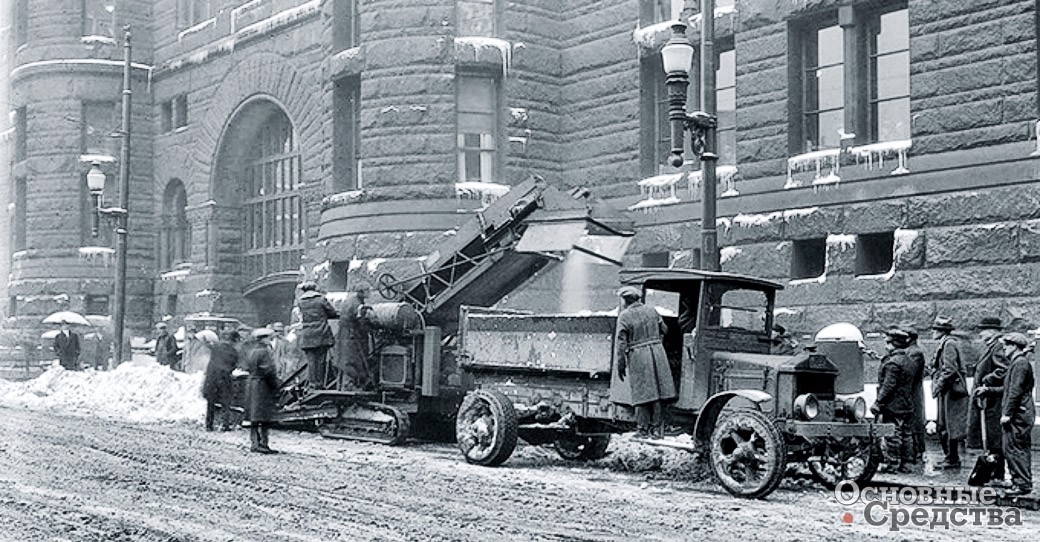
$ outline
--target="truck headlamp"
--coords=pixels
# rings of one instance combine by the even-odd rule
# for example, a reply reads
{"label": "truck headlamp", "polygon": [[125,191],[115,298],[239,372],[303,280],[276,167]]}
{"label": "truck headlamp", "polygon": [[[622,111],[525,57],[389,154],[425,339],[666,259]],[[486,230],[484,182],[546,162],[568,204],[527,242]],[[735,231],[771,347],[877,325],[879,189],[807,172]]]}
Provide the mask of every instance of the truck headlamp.
{"label": "truck headlamp", "polygon": [[816,418],[819,414],[819,402],[815,395],[810,393],[798,396],[794,402],[794,409],[796,414],[805,420],[810,421]]}
{"label": "truck headlamp", "polygon": [[850,397],[843,400],[845,414],[851,422],[859,423],[865,420],[867,411],[866,402],[863,397]]}

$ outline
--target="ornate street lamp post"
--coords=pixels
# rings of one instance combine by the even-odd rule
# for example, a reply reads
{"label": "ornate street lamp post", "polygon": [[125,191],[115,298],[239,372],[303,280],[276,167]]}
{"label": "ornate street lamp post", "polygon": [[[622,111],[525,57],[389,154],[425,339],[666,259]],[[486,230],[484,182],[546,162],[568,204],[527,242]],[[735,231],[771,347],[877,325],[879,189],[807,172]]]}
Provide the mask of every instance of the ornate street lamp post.
{"label": "ornate street lamp post", "polygon": [[128,236],[128,217],[130,182],[130,153],[131,69],[131,35],[129,26],[124,26],[124,61],[122,103],[122,122],[121,126],[122,146],[120,156],[120,179],[119,206],[114,208],[104,208],[102,202],[106,178],[98,162],[94,162],[86,177],[87,184],[94,203],[95,211],[92,226],[92,235],[98,236],[100,214],[111,216],[116,222],[116,265],[113,331],[113,364],[117,365],[123,361],[123,346],[126,305],[126,288]]}
{"label": "ornate street lamp post", "polygon": [[672,35],[661,52],[668,90],[672,148],[669,161],[672,166],[678,168],[684,164],[685,132],[691,132],[692,151],[701,159],[702,210],[701,233],[702,240],[701,267],[706,270],[720,271],[716,224],[716,191],[717,127],[715,63],[713,38],[714,32],[714,0],[702,0],[701,5],[701,103],[704,110],[688,113],[685,107],[690,68],[694,51],[686,35],[686,24],[678,20],[672,26]]}

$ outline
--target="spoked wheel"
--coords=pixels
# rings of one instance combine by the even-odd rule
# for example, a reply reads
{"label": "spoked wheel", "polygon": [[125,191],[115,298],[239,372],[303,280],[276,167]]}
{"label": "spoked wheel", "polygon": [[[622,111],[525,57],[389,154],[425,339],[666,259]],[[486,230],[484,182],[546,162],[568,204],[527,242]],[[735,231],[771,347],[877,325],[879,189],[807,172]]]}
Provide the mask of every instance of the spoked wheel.
{"label": "spoked wheel", "polygon": [[777,488],[784,475],[786,459],[786,447],[782,436],[772,421],[759,411],[743,409],[723,414],[711,435],[710,452],[712,470],[723,487],[733,495],[750,498],[759,498],[767,496]]}
{"label": "spoked wheel", "polygon": [[513,404],[503,393],[491,390],[477,390],[468,394],[461,404],[456,420],[456,435],[458,444],[467,462],[485,466],[497,466],[509,458],[517,444],[518,432],[517,416]]}
{"label": "spoked wheel", "polygon": [[610,435],[585,436],[575,435],[561,435],[554,440],[553,444],[554,448],[561,457],[568,460],[581,461],[587,461],[600,459],[606,456],[607,449],[611,439]]}
{"label": "spoked wheel", "polygon": [[814,446],[812,454],[807,461],[813,479],[829,489],[834,489],[838,483],[848,480],[862,485],[870,481],[876,473],[881,461],[881,451],[876,442],[868,438],[843,438],[841,439],[826,439]]}
{"label": "spoked wheel", "polygon": [[399,293],[398,289],[399,285],[394,276],[389,273],[384,273],[379,275],[376,281],[377,292],[384,298],[390,300],[398,298]]}

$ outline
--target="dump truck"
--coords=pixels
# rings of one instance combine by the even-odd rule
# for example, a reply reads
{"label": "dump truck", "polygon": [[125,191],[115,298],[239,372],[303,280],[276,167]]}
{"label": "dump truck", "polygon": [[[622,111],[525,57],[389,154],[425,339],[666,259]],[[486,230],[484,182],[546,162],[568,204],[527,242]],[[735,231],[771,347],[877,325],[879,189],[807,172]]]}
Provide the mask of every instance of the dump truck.
{"label": "dump truck", "polygon": [[374,339],[369,364],[376,379],[375,389],[356,390],[341,378],[321,387],[304,380],[306,364],[284,381],[274,422],[284,427],[317,429],[324,437],[360,440],[395,445],[414,435],[445,440],[453,440],[455,414],[472,382],[457,364],[458,318],[463,303],[492,306],[544,267],[564,260],[574,250],[618,266],[631,235],[631,222],[615,211],[591,201],[582,192],[566,193],[533,176],[476,213],[429,253],[415,274],[400,278],[386,272],[376,278],[376,289],[387,302],[373,303],[366,317]]}
{"label": "dump truck", "polygon": [[[707,461],[720,484],[733,495],[752,498],[766,497],[778,487],[790,462],[806,462],[814,478],[831,489],[842,480],[869,481],[880,464],[879,438],[894,434],[894,425],[872,422],[862,397],[838,395],[834,390],[839,368],[824,355],[808,350],[793,356],[770,355],[774,302],[781,284],[738,274],[687,269],[621,269],[621,284],[640,287],[646,304],[656,308],[668,327],[663,339],[679,398],[666,408],[669,424],[679,428],[685,437],[641,441],[647,444],[684,449]],[[458,445],[467,462],[491,467],[507,461],[520,438],[532,444],[552,444],[563,458],[582,460],[604,457],[612,434],[633,431],[635,418],[628,382],[618,378],[614,348],[617,311],[574,315],[503,313],[492,308],[461,308],[458,356],[462,368],[472,377],[474,389],[466,395],[455,420]]]}

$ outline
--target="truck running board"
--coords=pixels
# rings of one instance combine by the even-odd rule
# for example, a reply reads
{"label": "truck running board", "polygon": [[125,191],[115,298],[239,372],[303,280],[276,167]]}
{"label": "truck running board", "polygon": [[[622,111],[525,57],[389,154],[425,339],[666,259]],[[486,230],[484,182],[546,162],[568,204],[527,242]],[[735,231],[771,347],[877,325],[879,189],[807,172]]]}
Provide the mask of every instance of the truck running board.
{"label": "truck running board", "polygon": [[667,438],[659,439],[654,439],[635,437],[631,441],[658,447],[662,447],[683,450],[691,453],[698,454],[702,451],[692,443],[682,442]]}

